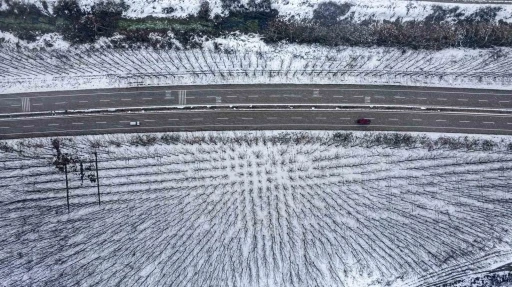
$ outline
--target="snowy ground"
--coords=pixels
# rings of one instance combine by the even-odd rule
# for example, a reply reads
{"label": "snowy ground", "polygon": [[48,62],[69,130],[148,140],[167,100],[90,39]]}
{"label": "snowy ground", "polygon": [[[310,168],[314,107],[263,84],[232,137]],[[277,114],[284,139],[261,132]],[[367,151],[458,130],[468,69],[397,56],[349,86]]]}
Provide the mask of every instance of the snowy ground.
{"label": "snowy ground", "polygon": [[[412,50],[389,48],[364,48],[342,47],[332,48],[303,45],[266,45],[257,37],[240,36],[236,37],[231,36],[204,42],[205,49],[173,50],[154,50],[150,48],[130,49],[114,49],[98,46],[81,46],[73,48],[36,49],[20,48],[5,44],[0,49],[0,93],[8,93],[38,91],[142,86],[208,84],[304,83],[347,84],[387,84],[508,89],[512,89],[512,48],[474,50],[468,49],[450,49],[439,51]],[[213,48],[214,41],[222,48],[218,50]]]}
{"label": "snowy ground", "polygon": [[[496,4],[492,4],[493,1],[480,0],[479,2],[487,2],[490,4],[473,4],[471,0],[463,1],[453,1],[454,3],[420,1],[390,0],[328,0],[337,4],[349,3],[353,5],[350,11],[353,15],[355,21],[361,21],[366,19],[385,20],[395,20],[398,18],[405,20],[421,20],[431,13],[434,5],[448,9],[459,7],[459,11],[466,15],[473,13],[484,6],[500,7],[503,9],[498,14],[496,20],[512,21],[512,5]],[[149,16],[162,17],[176,17],[180,18],[197,14],[201,4],[205,0],[125,0],[125,3],[129,5],[130,9],[124,14],[128,17],[137,18]],[[286,18],[303,19],[308,19],[312,17],[314,9],[322,2],[328,2],[325,0],[270,0],[273,9],[276,9],[282,17]],[[208,0],[212,11],[212,17],[216,14],[226,15],[226,11],[222,11],[222,0]],[[79,0],[83,8],[88,8],[101,0]],[[27,0],[28,3],[33,3],[42,8],[42,0]],[[172,13],[164,13],[163,9],[172,7],[176,10]],[[46,0],[50,9],[57,0]],[[246,4],[251,0],[241,0],[241,4]],[[6,7],[5,4],[1,7]]]}
{"label": "snowy ground", "polygon": [[[71,214],[67,213],[64,174],[52,165],[56,152],[48,138],[0,142],[0,281],[2,286],[378,286],[428,286],[458,278],[464,278],[512,261],[512,221],[511,200],[512,168],[511,137],[444,137],[440,135],[414,135],[410,137],[397,134],[373,133],[292,132],[204,133],[92,136],[61,139],[59,150],[76,158],[69,168]],[[98,152],[102,204],[98,206],[96,184],[87,179],[94,176],[93,150]],[[81,161],[85,171],[83,184],[79,174]]]}

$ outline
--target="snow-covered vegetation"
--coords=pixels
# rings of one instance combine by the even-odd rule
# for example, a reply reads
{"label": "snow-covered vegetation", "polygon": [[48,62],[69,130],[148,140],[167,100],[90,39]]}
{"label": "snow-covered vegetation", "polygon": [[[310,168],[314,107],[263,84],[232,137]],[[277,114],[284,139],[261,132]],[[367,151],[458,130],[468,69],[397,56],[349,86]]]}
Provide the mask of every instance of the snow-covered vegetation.
{"label": "snow-covered vegetation", "polygon": [[[465,137],[415,134],[320,132],[235,132],[231,133],[185,133],[93,136],[55,139],[43,138],[0,142],[0,282],[5,286],[389,286],[468,286],[498,286],[510,273],[487,273],[512,261],[511,230],[512,139],[508,137]],[[67,209],[65,165],[68,172],[70,214]],[[99,159],[97,178],[94,151]],[[97,188],[99,182],[100,202]]]}
{"label": "snow-covered vegetation", "polygon": [[417,85],[474,87],[510,89],[512,85],[511,48],[485,50],[453,49],[438,51],[413,50],[390,48],[360,48],[342,47],[332,48],[304,45],[268,45],[253,37],[236,38],[230,37],[202,43],[206,48],[189,50],[140,48],[109,49],[104,46],[85,46],[63,50],[57,49],[30,49],[7,46],[0,48],[0,93],[33,91],[120,87],[151,85],[174,85],[230,83],[318,83],[335,84],[340,83]]}
{"label": "snow-covered vegetation", "polygon": [[[498,7],[503,9],[499,14],[497,20],[512,21],[512,6],[492,3],[501,1],[485,0],[474,1],[468,0],[456,1],[452,3],[440,2],[380,0],[270,0],[271,6],[278,11],[280,15],[286,18],[301,19],[309,19],[313,17],[313,12],[321,3],[330,2],[341,5],[346,3],[352,6],[351,11],[355,20],[360,21],[368,19],[393,21],[397,19],[410,20],[422,20],[434,11],[435,6],[450,9],[457,7],[463,15],[469,15],[484,7]],[[174,17],[185,18],[198,13],[202,3],[208,2],[211,10],[211,16],[217,15],[227,15],[228,11],[223,8],[225,2],[229,1],[247,6],[251,2],[264,2],[264,0],[169,0],[123,0],[130,8],[124,14],[132,18],[143,18],[148,16],[161,17]],[[25,0],[24,3],[32,3],[44,10],[44,1],[50,12],[58,0]],[[95,4],[103,0],[79,0],[80,5],[86,9],[90,9]],[[6,9],[7,5],[3,0],[4,4],[0,8]],[[481,2],[478,4],[473,4],[469,2]],[[480,3],[487,2],[485,5]]]}

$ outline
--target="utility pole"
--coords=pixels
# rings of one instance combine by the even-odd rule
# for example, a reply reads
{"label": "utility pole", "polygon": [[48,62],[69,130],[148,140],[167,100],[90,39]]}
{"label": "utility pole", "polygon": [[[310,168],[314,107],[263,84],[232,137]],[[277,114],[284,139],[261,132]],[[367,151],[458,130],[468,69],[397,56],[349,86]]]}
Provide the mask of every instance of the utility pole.
{"label": "utility pole", "polygon": [[94,151],[95,159],[96,175],[97,190],[98,196],[98,204],[101,205],[100,192],[99,179],[98,166],[97,151]]}
{"label": "utility pole", "polygon": [[65,164],[65,175],[66,183],[67,199],[67,205],[68,213],[70,212],[69,195],[68,177],[67,174],[67,164]]}

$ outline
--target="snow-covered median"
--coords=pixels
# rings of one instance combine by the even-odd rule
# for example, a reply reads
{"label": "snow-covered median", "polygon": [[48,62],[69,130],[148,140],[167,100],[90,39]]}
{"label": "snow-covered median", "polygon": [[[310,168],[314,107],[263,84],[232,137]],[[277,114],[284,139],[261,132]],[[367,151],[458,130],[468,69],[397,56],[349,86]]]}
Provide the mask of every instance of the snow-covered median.
{"label": "snow-covered median", "polygon": [[[483,136],[461,137],[436,135],[377,133],[291,132],[239,132],[235,133],[202,133],[88,136],[55,140],[41,138],[0,142],[0,282],[7,286],[295,286],[432,286],[458,278],[464,279],[512,261],[511,234],[512,213],[510,208],[512,176],[512,138]],[[68,162],[71,213],[67,214],[65,174],[55,166],[59,162]],[[98,155],[101,203],[98,207],[94,150]]]}

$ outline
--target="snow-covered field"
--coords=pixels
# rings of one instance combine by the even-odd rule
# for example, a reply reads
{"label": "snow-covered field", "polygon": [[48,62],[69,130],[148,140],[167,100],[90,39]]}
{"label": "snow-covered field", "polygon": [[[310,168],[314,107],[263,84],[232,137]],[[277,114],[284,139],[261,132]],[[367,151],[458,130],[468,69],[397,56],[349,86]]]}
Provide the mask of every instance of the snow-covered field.
{"label": "snow-covered field", "polygon": [[[512,168],[512,137],[445,137],[441,135],[412,135],[377,133],[291,132],[231,132],[227,133],[199,133],[92,136],[61,139],[58,146],[61,153],[74,158],[69,166],[70,214],[66,206],[65,175],[52,164],[56,154],[50,139],[26,139],[0,142],[0,286],[389,286],[432,286],[458,278],[464,279],[512,261],[512,215],[511,204]],[[98,153],[101,203],[99,207],[96,187],[94,157],[94,150]],[[80,162],[84,169],[84,181],[80,177]]]}
{"label": "snow-covered field", "polygon": [[[0,93],[8,93],[53,90],[62,90],[160,85],[286,83],[365,84],[386,84],[512,89],[512,48],[474,50],[468,49],[451,49],[439,51],[412,50],[389,48],[365,48],[343,47],[332,48],[303,45],[266,45],[259,38],[243,36],[239,38],[230,36],[205,42],[203,49],[176,50],[154,50],[150,48],[130,49],[112,49],[104,47],[85,46],[65,49],[40,49],[18,48],[8,45],[0,48]],[[217,50],[213,48],[214,41],[222,48]]]}

